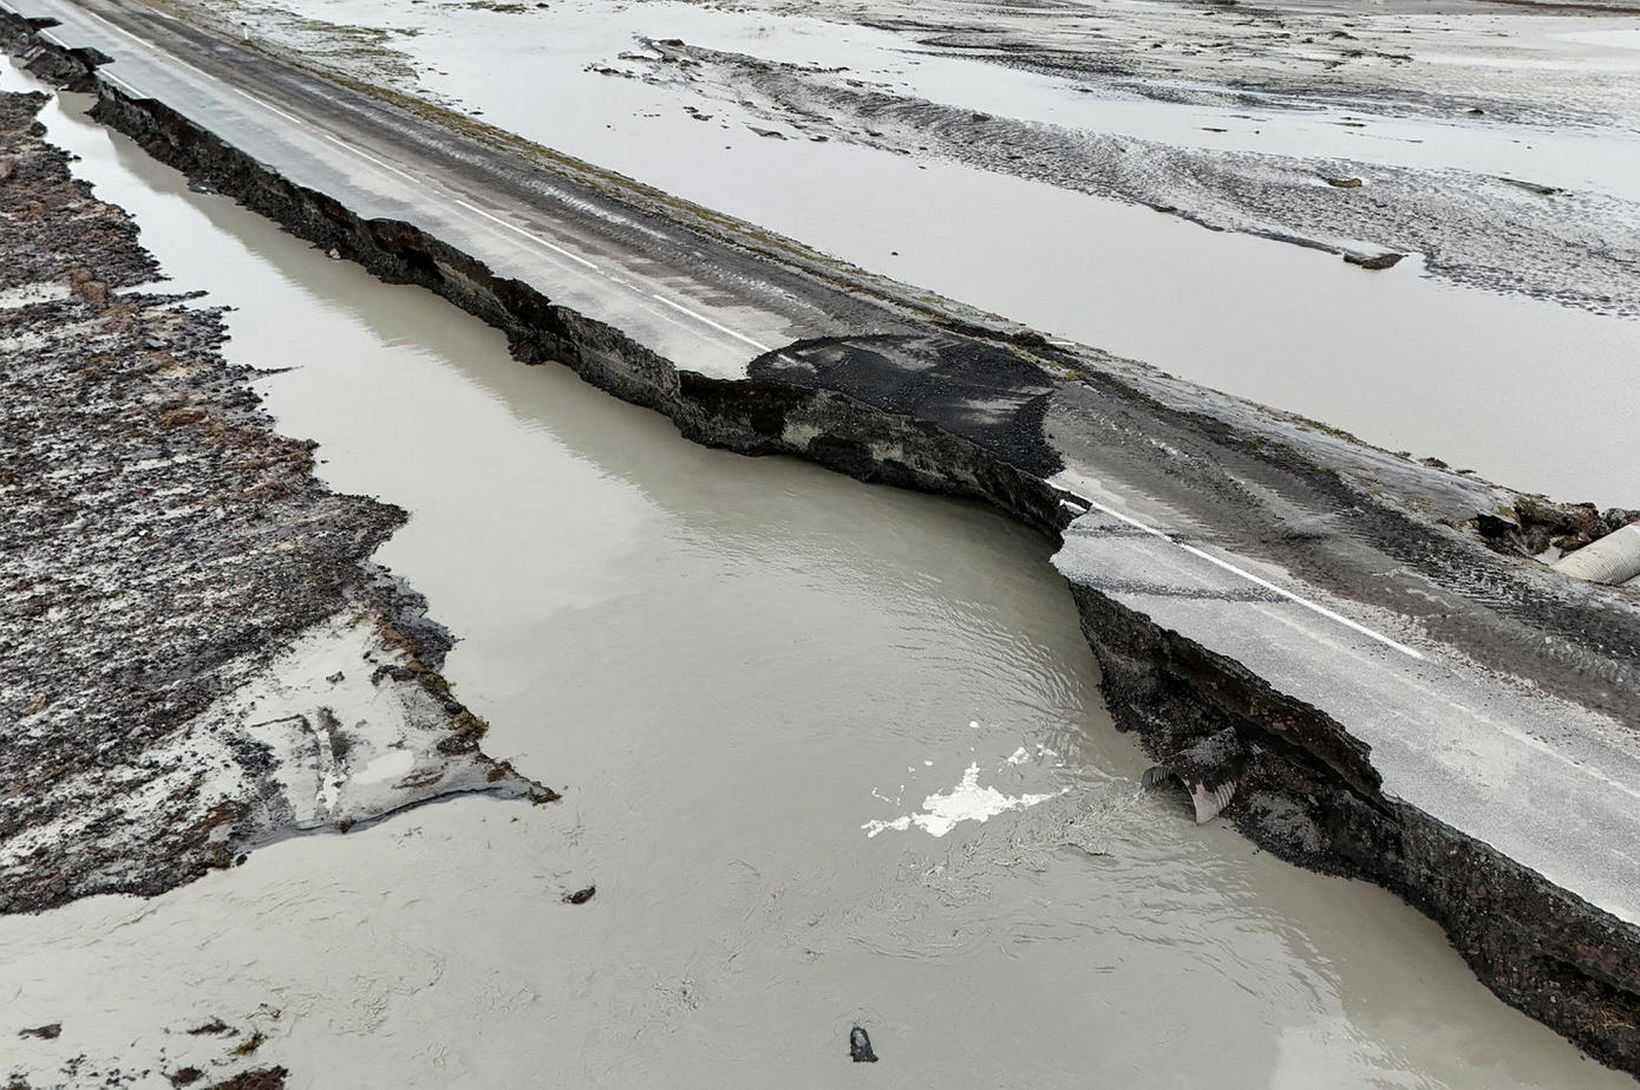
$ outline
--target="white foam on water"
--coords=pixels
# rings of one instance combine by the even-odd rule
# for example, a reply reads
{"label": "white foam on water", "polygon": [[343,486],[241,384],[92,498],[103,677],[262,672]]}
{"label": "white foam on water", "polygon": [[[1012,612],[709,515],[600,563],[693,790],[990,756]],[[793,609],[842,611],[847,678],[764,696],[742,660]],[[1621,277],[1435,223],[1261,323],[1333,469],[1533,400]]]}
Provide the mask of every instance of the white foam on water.
{"label": "white foam on water", "polygon": [[999,814],[1028,808],[1063,793],[1065,789],[1054,792],[1008,796],[993,786],[982,787],[978,784],[979,766],[976,762],[970,764],[959,783],[946,792],[937,792],[926,797],[923,802],[923,812],[899,817],[890,821],[872,820],[861,826],[871,839],[886,830],[908,831],[913,825],[935,837],[943,837],[963,821],[985,822]]}

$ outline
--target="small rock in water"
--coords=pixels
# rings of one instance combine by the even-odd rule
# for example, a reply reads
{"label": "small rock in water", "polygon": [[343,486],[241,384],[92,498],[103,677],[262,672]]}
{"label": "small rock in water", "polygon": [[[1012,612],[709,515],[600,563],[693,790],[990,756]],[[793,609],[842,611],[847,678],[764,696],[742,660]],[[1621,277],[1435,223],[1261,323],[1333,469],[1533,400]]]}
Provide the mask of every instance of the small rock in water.
{"label": "small rock in water", "polygon": [[47,1040],[53,1040],[61,1035],[61,1023],[54,1023],[36,1027],[23,1029],[19,1032],[18,1037],[32,1037]]}
{"label": "small rock in water", "polygon": [[564,896],[563,901],[569,904],[578,905],[583,904],[592,899],[596,891],[595,884],[589,886]]}
{"label": "small rock in water", "polygon": [[1329,185],[1338,188],[1360,188],[1363,184],[1362,178],[1354,177],[1348,177],[1346,178],[1329,178],[1325,179]]}
{"label": "small rock in water", "polygon": [[338,249],[332,246],[327,252],[328,257],[333,260],[341,260],[341,255]]}
{"label": "small rock in water", "polygon": [[850,1030],[849,1041],[849,1049],[852,1062],[860,1063],[874,1063],[879,1061],[873,1049],[868,1034],[862,1027],[855,1026]]}
{"label": "small rock in water", "polygon": [[1400,262],[1406,255],[1394,252],[1387,252],[1372,256],[1349,253],[1343,255],[1345,261],[1368,270],[1381,270],[1391,268]]}
{"label": "small rock in water", "polygon": [[1500,180],[1510,185],[1540,196],[1553,196],[1565,192],[1561,188],[1530,181],[1500,176]]}

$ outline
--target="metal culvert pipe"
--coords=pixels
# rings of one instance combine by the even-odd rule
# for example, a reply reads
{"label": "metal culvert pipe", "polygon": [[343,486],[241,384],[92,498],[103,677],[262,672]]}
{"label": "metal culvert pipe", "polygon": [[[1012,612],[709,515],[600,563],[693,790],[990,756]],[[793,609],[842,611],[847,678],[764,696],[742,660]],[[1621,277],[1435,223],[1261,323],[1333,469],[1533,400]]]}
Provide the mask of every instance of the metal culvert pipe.
{"label": "metal culvert pipe", "polygon": [[1640,578],[1640,523],[1631,523],[1556,561],[1552,566],[1554,570],[1588,581],[1606,584],[1623,584]]}

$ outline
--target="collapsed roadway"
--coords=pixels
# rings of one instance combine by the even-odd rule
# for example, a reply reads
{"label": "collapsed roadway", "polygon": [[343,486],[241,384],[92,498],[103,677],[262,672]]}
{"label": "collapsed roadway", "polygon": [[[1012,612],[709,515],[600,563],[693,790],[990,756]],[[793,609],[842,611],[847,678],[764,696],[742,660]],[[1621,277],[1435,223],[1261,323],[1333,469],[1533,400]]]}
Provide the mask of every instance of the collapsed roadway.
{"label": "collapsed roadway", "polygon": [[1136,732],[1166,778],[1182,780],[1203,819],[1220,814],[1291,862],[1383,884],[1437,921],[1488,987],[1610,1064],[1640,1076],[1640,682],[1640,600],[1634,589],[1577,581],[1522,555],[1551,505],[1118,360],[833,262],[790,242],[429,106],[345,86],[243,43],[221,40],[132,0],[4,0],[0,22],[11,49],[41,75],[98,95],[95,117],[135,138],[149,153],[389,281],[421,284],[504,331],[523,363],[563,362],[592,384],[669,416],[689,439],[752,454],[794,454],[863,479],[982,499],[1063,542],[1054,562],[1070,584],[1118,726]]}

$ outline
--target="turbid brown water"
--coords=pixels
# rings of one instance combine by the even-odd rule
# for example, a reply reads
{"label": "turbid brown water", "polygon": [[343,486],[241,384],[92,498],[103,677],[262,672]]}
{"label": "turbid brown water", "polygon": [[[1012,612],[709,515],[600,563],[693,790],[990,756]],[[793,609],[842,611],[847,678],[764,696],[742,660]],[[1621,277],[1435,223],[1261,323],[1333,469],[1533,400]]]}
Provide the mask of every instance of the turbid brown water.
{"label": "turbid brown water", "polygon": [[[1191,825],[1182,800],[1138,791],[1142,755],[1108,726],[1068,596],[1047,563],[1049,544],[979,508],[864,486],[783,460],[752,461],[687,445],[662,421],[581,385],[565,371],[517,366],[497,335],[417,289],[386,287],[280,233],[222,198],[188,194],[179,177],[75,113],[52,108],[44,118],[106,198],[130,209],[177,282],[232,305],[233,355],[262,367],[297,366],[257,383],[287,432],[320,439],[321,471],[339,488],[380,493],[415,514],[381,554],[463,639],[445,671],[493,726],[487,748],[567,793],[546,809],[477,799],[435,805],[348,835],[290,840],[154,902],[103,897],[38,917],[0,919],[0,980],[16,1027],[62,1022],[56,1040],[0,1038],[0,1058],[47,1087],[72,1055],[87,1056],[71,1085],[115,1065],[164,1087],[162,1072],[219,1058],[258,1027],[261,1057],[288,1066],[292,1086],[837,1086],[858,1078],[892,1086],[1552,1087],[1626,1085],[1482,990],[1430,923],[1377,889],[1303,873],[1264,857],[1229,829]],[[866,1027],[881,1063],[850,1064],[849,1030]],[[235,1041],[178,1032],[216,1018],[243,1030]],[[576,906],[562,897],[595,884],[596,896]]]}

